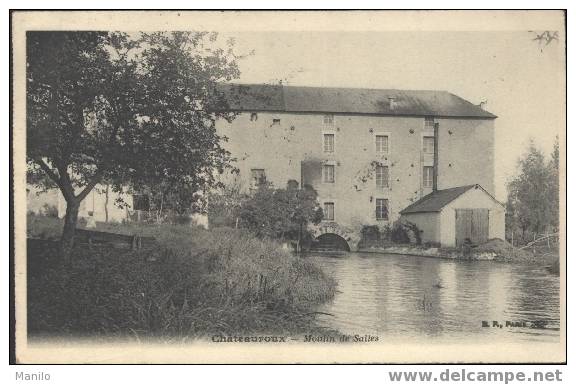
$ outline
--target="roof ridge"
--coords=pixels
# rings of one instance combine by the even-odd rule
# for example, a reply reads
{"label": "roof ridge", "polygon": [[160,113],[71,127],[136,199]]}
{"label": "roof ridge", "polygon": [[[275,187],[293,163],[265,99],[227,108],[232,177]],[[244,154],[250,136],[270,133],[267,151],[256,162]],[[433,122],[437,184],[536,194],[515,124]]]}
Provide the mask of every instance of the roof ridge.
{"label": "roof ridge", "polygon": [[[431,116],[439,118],[453,118],[494,119],[496,116],[474,104],[446,90],[421,90],[370,88],[329,87],[277,84],[232,83],[219,83],[222,91],[226,94],[233,95],[236,89],[244,91],[240,97],[230,101],[230,109],[240,111],[265,111],[286,112],[359,114],[389,116],[407,116],[420,117]],[[397,103],[391,104],[390,97],[397,99]]]}
{"label": "roof ridge", "polygon": [[[409,205],[407,207],[400,211],[400,214],[405,213],[428,212],[438,212],[445,206],[468,191],[473,188],[480,188],[491,196],[487,191],[478,184],[467,185],[454,187],[434,191]],[[424,205],[429,201],[440,197],[445,197],[446,201],[439,201],[437,206],[425,208],[417,208]],[[447,193],[457,191],[452,197]]]}
{"label": "roof ridge", "polygon": [[438,93],[440,92],[449,94],[461,98],[462,100],[466,100],[448,91],[443,89],[417,89],[395,88],[383,88],[361,87],[335,86],[325,86],[303,85],[292,85],[280,83],[281,84],[253,83],[223,83],[224,85],[237,86],[268,86],[272,87],[293,88],[323,89],[336,89],[355,90],[378,91],[390,91],[413,92],[427,92]]}

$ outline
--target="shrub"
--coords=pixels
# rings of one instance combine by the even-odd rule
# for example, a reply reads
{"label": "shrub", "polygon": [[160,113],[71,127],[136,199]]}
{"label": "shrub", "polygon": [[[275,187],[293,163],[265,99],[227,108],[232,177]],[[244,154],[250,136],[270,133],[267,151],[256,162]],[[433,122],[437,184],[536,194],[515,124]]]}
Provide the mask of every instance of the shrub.
{"label": "shrub", "polygon": [[395,243],[405,244],[410,243],[410,238],[406,229],[402,223],[398,221],[396,222],[395,222],[391,229],[390,236],[391,234],[391,240]]}
{"label": "shrub", "polygon": [[422,241],[421,240],[421,232],[415,223],[408,222],[396,221],[390,231],[390,236],[391,240],[395,243],[403,244],[414,243],[420,245]]}
{"label": "shrub", "polygon": [[404,226],[406,229],[411,242],[418,244],[416,245],[421,245],[422,241],[421,236],[421,232],[422,232],[418,227],[417,225],[411,222],[404,222]]}
{"label": "shrub", "polygon": [[425,248],[440,248],[441,246],[440,242],[432,241],[428,241],[423,244]]}
{"label": "shrub", "polygon": [[47,217],[59,218],[58,217],[58,208],[54,205],[50,205],[52,204],[45,203],[43,206],[42,213]]}
{"label": "shrub", "polygon": [[190,225],[192,221],[190,215],[180,214],[174,214],[170,216],[169,215],[169,220],[172,224],[181,225]]}
{"label": "shrub", "polygon": [[365,241],[370,241],[379,240],[380,238],[380,230],[378,226],[376,225],[364,225],[361,230],[362,240]]}
{"label": "shrub", "polygon": [[56,240],[60,238],[63,224],[63,221],[57,218],[52,217],[48,217],[41,215],[33,215],[29,213],[27,215],[27,237],[31,238],[52,240]]}

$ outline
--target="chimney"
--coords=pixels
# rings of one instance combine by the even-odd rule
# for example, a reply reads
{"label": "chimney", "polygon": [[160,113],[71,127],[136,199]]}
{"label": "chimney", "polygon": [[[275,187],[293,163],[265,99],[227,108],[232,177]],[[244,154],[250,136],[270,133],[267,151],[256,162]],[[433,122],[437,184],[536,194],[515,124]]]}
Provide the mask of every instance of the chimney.
{"label": "chimney", "polygon": [[389,104],[389,108],[390,110],[394,110],[396,105],[396,102],[395,97],[391,96],[388,97]]}
{"label": "chimney", "polygon": [[439,123],[434,123],[434,143],[433,166],[433,181],[432,188],[433,192],[437,190],[438,188],[438,166],[439,150],[438,146],[439,140]]}

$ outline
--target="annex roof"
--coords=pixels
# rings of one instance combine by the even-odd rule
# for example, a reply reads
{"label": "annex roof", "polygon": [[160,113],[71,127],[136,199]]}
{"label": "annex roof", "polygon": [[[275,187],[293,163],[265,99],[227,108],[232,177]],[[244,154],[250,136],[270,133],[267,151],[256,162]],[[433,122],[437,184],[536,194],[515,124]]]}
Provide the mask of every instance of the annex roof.
{"label": "annex roof", "polygon": [[447,205],[469,190],[472,189],[481,189],[499,204],[501,204],[491,195],[478,184],[474,184],[435,191],[425,196],[407,207],[400,212],[400,214],[431,212],[439,212]]}
{"label": "annex roof", "polygon": [[[445,91],[347,88],[313,87],[257,84],[221,84],[220,88],[224,93],[231,109],[238,111],[255,111],[337,113],[406,116],[459,117],[490,119],[498,117],[451,93]],[[394,100],[391,108],[390,98]]]}

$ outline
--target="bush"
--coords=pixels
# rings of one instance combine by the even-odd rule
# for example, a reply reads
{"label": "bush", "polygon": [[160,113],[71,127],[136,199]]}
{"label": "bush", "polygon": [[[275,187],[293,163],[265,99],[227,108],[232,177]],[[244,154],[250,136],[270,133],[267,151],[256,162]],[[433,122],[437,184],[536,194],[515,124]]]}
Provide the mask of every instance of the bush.
{"label": "bush", "polygon": [[63,225],[63,220],[56,218],[52,217],[48,217],[41,215],[34,215],[28,212],[27,217],[27,237],[31,238],[52,240],[56,240],[60,238]]}
{"label": "bush", "polygon": [[405,244],[410,243],[410,238],[406,229],[403,224],[397,221],[392,227],[391,232],[391,240],[395,243]]}
{"label": "bush", "polygon": [[405,244],[414,243],[420,245],[421,243],[421,232],[415,223],[408,222],[396,221],[390,231],[390,235],[391,239],[394,243]]}
{"label": "bush", "polygon": [[192,221],[190,215],[175,214],[170,216],[169,215],[169,219],[170,223],[177,225],[190,225]]}
{"label": "bush", "polygon": [[49,217],[58,218],[58,209],[56,206],[45,203],[43,206],[42,212],[44,216]]}
{"label": "bush", "polygon": [[363,242],[364,241],[370,241],[379,240],[380,238],[380,230],[378,226],[376,225],[364,225],[361,230],[361,234]]}

